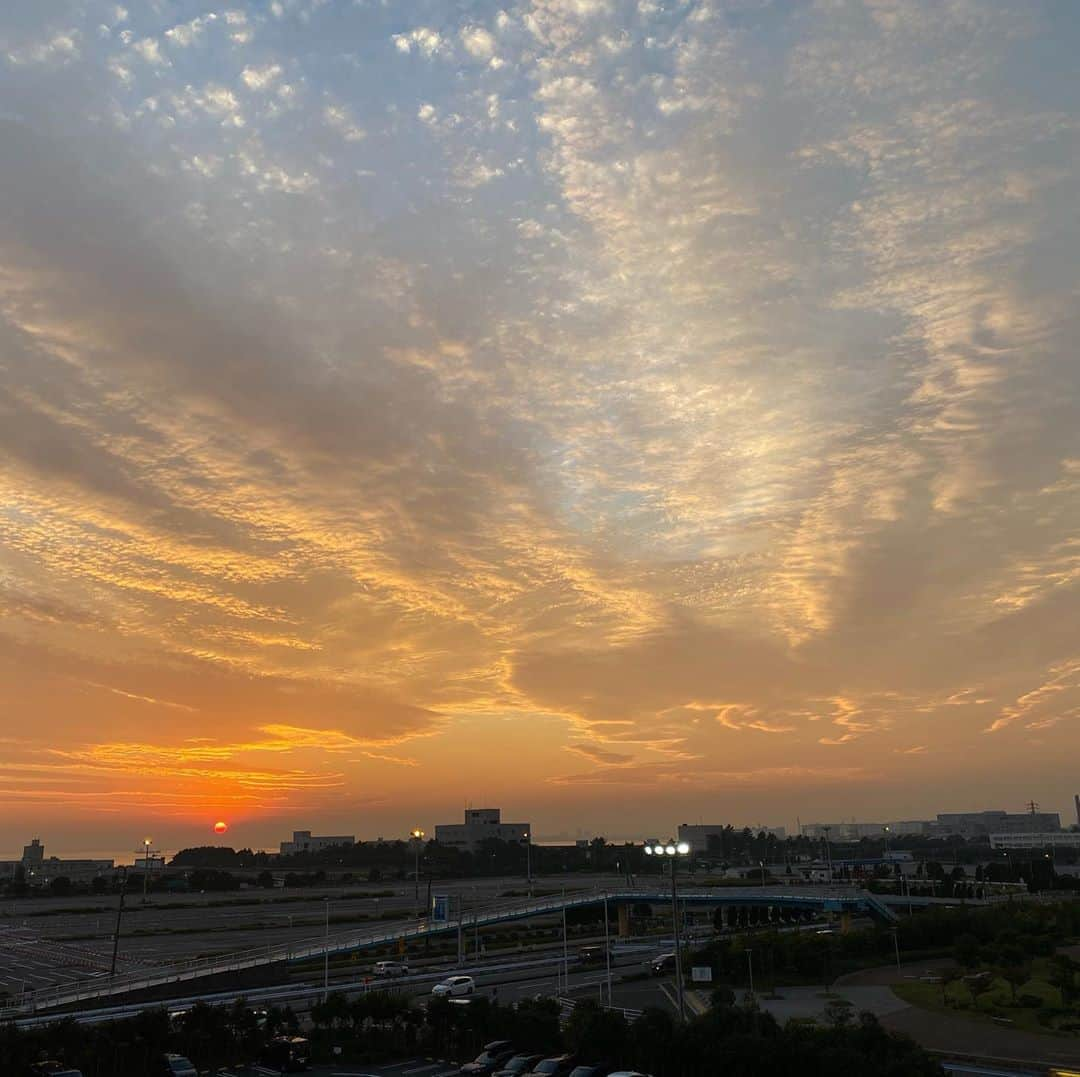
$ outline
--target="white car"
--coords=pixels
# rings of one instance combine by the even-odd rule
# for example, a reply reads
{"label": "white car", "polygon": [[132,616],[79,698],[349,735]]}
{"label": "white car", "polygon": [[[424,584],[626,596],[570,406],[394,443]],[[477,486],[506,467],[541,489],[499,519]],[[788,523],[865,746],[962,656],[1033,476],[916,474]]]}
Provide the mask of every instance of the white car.
{"label": "white car", "polygon": [[409,967],[406,963],[393,961],[379,961],[374,964],[373,969],[373,974],[378,977],[400,977],[409,975]]}
{"label": "white car", "polygon": [[472,994],[475,990],[475,981],[471,976],[463,975],[454,975],[433,986],[431,994],[440,997],[454,997]]}

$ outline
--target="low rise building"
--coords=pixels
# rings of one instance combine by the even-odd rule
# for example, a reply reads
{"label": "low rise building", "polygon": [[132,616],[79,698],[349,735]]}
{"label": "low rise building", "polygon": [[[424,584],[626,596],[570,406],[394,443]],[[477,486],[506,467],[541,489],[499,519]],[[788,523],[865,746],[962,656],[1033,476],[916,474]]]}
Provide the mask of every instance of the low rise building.
{"label": "low rise building", "polygon": [[967,838],[986,836],[991,834],[1022,833],[1047,833],[1060,831],[1061,826],[1059,813],[1033,811],[1013,813],[997,810],[988,810],[979,812],[939,813],[931,832],[936,836],[959,836]]}
{"label": "low rise building", "polygon": [[292,840],[280,842],[280,855],[285,856],[306,853],[320,852],[332,847],[345,845],[351,846],[356,844],[355,836],[351,835],[327,836],[313,836],[310,831],[293,832]]}
{"label": "low rise building", "polygon": [[990,844],[992,849],[1013,850],[1049,850],[1057,848],[1080,848],[1080,833],[1074,832],[1015,832],[990,834]]}
{"label": "low rise building", "polygon": [[21,860],[0,862],[0,878],[14,879],[21,873],[23,881],[30,886],[44,886],[58,878],[66,878],[73,882],[88,882],[99,876],[110,873],[114,868],[114,861],[110,859],[86,859],[45,857],[45,846],[36,838],[24,848]]}
{"label": "low rise building", "polygon": [[[680,824],[677,832],[678,840],[689,844],[693,855],[703,855],[714,851],[720,852],[720,842],[729,824]],[[785,827],[764,827],[758,826],[750,828],[755,835],[764,832],[782,841],[787,837]]]}
{"label": "low rise building", "polygon": [[529,823],[509,823],[501,821],[501,809],[467,809],[464,814],[464,822],[455,824],[438,824],[435,828],[435,839],[439,844],[474,852],[485,840],[494,838],[501,841],[523,843],[530,840],[531,828]]}

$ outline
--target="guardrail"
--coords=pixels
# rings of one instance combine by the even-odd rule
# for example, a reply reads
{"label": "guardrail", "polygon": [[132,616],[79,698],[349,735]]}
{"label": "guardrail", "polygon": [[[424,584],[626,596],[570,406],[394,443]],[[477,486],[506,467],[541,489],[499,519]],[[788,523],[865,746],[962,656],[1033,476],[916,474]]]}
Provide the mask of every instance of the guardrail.
{"label": "guardrail", "polygon": [[[319,959],[328,954],[398,945],[413,940],[527,918],[560,913],[565,909],[593,905],[605,901],[616,903],[667,904],[671,898],[667,887],[625,887],[612,891],[584,891],[480,907],[466,915],[439,922],[426,918],[388,929],[338,932],[292,943],[268,945],[222,956],[188,959],[155,969],[145,968],[110,977],[100,976],[35,992],[24,993],[0,1012],[0,1019],[73,1005],[88,1000],[186,982],[211,976],[239,972],[275,964]],[[848,886],[683,888],[678,899],[687,904],[759,904],[811,909],[826,908],[869,909],[879,913],[886,908],[871,895]]]}

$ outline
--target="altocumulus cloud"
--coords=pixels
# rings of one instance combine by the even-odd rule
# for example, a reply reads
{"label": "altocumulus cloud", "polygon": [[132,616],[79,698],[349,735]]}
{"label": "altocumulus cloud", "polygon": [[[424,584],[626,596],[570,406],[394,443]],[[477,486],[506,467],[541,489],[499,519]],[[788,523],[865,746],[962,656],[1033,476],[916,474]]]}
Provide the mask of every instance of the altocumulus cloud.
{"label": "altocumulus cloud", "polygon": [[[853,781],[894,799],[961,749],[969,770],[950,785],[965,802],[1007,774],[1064,795],[1079,712],[1080,438],[1075,190],[1080,20],[1068,5],[851,0],[812,7],[701,0],[668,5],[564,2],[380,5],[163,3],[152,7],[11,0],[0,17],[0,450],[0,595],[3,677],[32,736],[12,749],[8,780],[38,774],[44,799],[64,803],[64,785],[179,761],[192,783],[320,812],[354,782],[379,799],[403,771],[425,770],[450,800],[495,758],[510,790],[531,736],[548,790],[567,804],[634,781],[675,803],[737,787],[741,802]],[[439,762],[465,716],[501,718],[474,762]]]}

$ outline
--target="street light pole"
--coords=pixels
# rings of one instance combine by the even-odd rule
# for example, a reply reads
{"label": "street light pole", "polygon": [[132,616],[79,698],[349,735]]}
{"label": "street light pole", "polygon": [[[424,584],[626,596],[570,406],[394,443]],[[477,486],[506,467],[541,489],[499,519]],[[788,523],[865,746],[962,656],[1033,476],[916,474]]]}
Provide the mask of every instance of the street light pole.
{"label": "street light pole", "polygon": [[145,838],[143,843],[144,845],[144,863],[142,904],[147,904],[148,900],[148,887],[150,868],[150,854],[152,842],[151,838]]}
{"label": "street light pole", "polygon": [[890,929],[893,936],[896,964],[898,973],[900,973],[901,967],[900,955],[898,941],[898,929],[894,927]]}
{"label": "street light pole", "polygon": [[606,971],[608,1006],[609,1008],[613,1006],[611,960],[611,954],[609,936],[608,896],[605,890],[603,907],[604,911],[604,938]]}
{"label": "street light pole", "polygon": [[532,895],[532,886],[531,857],[531,831],[526,831],[525,835],[526,847],[527,869],[527,882],[530,898]]}
{"label": "street light pole", "polygon": [[324,992],[323,1001],[326,1002],[328,998],[328,973],[329,951],[329,896],[324,896],[325,914],[325,931],[324,954]]}
{"label": "street light pole", "polygon": [[752,962],[752,947],[746,950],[748,965],[749,991],[751,998],[754,996],[753,969]]}
{"label": "street light pole", "polygon": [[671,865],[673,936],[675,955],[677,997],[680,1022],[685,1022],[686,1017],[682,968],[676,873],[677,858],[687,856],[690,851],[689,843],[682,841],[670,840],[666,843],[644,844],[645,854],[668,858]]}
{"label": "street light pole", "polygon": [[411,833],[414,845],[415,860],[414,869],[414,916],[419,918],[419,871],[420,853],[425,833],[421,828],[414,828]]}
{"label": "street light pole", "polygon": [[114,977],[116,972],[122,913],[124,908],[124,899],[126,890],[127,876],[127,871],[126,866],[121,866],[121,881],[120,898],[118,907],[110,972],[110,977]]}

